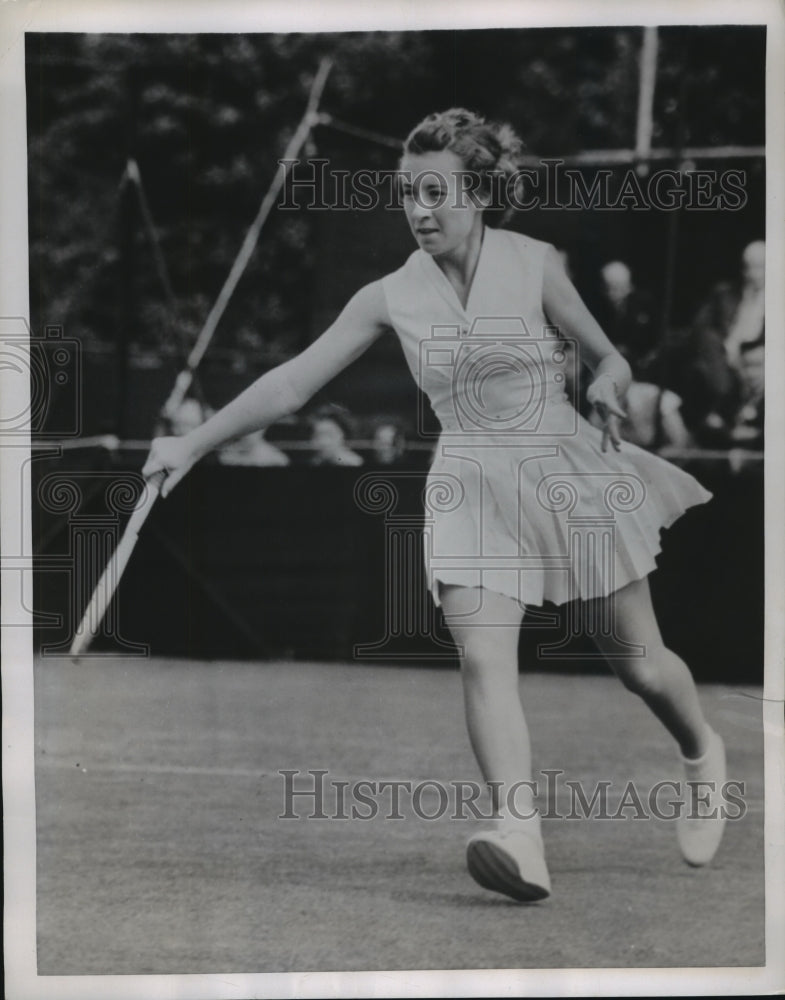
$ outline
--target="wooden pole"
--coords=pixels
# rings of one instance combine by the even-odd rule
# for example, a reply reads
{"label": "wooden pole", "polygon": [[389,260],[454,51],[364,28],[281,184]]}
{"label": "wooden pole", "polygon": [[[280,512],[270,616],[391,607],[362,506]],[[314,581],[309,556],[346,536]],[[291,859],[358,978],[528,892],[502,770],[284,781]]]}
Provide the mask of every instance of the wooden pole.
{"label": "wooden pole", "polygon": [[[162,410],[162,416],[171,418],[182,402],[191,384],[196,369],[205,353],[233,293],[252,256],[264,224],[275,203],[289,169],[288,165],[276,172],[273,182],[264,197],[256,217],[248,231],[228,276],[189,355],[186,365],[178,376],[172,391]],[[329,73],[332,67],[332,59],[323,58],[313,82],[305,112],[287,147],[282,159],[286,161],[294,161],[307,140],[313,126],[318,123],[318,105]]]}
{"label": "wooden pole", "polygon": [[658,41],[658,27],[644,27],[640,63],[635,156],[642,161],[650,156],[653,128],[653,107],[657,73]]}
{"label": "wooden pole", "polygon": [[[115,433],[121,440],[127,437],[128,390],[131,343],[138,326],[138,314],[136,294],[135,201],[130,184],[124,184],[122,192],[120,250],[121,282],[120,302],[121,310],[118,325],[118,338],[116,360],[117,393],[116,406]],[[135,67],[128,68],[126,79],[127,115],[126,129],[127,141],[127,155],[129,160],[134,156],[136,143],[138,104],[138,86]]]}

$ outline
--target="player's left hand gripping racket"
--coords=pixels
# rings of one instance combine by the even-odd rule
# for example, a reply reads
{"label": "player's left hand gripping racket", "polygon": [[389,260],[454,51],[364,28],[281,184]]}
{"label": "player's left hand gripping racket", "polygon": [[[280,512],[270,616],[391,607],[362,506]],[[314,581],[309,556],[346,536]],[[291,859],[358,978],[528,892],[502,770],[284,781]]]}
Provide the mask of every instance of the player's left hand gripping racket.
{"label": "player's left hand gripping racket", "polygon": [[120,540],[99,580],[75,634],[70,650],[71,657],[78,657],[87,650],[91,642],[99,632],[100,626],[110,602],[116,590],[133,551],[140,531],[159,495],[160,489],[168,473],[163,468],[149,477]]}

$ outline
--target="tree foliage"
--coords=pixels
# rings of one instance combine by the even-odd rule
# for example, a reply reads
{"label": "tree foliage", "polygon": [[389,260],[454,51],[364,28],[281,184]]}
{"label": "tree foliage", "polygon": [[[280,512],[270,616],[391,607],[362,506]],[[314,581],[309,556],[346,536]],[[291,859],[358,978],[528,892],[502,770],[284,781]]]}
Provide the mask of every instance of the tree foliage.
{"label": "tree foliage", "polygon": [[[123,236],[121,180],[129,155],[137,161],[177,300],[178,324],[186,340],[192,339],[210,309],[304,107],[310,83],[322,54],[336,59],[322,103],[338,120],[400,138],[424,113],[458,103],[513,122],[535,154],[558,155],[588,149],[630,147],[634,141],[641,29],[593,28],[279,35],[119,35],[33,34],[27,36],[31,295],[33,327],[62,322],[89,347],[114,344],[121,328],[122,283],[132,280],[133,338],[139,347],[164,353],[174,350],[171,315],[140,220]],[[661,29],[655,124],[655,144],[764,143],[763,77],[765,34],[759,27],[675,28]],[[215,347],[275,359],[297,348],[308,325],[308,297],[302,290],[313,263],[312,223],[307,213],[274,213],[221,326]],[[361,152],[369,167],[394,167],[393,149],[367,142]],[[324,143],[358,148],[358,139],[333,133]]]}

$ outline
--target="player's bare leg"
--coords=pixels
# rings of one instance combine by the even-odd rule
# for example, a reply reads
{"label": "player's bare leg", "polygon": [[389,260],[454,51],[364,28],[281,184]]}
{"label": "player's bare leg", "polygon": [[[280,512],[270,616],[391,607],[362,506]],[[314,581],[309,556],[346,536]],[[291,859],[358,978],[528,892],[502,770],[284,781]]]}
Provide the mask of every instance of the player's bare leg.
{"label": "player's bare leg", "polygon": [[[516,601],[483,589],[441,585],[440,596],[445,619],[457,645],[462,649],[461,670],[466,718],[470,740],[484,778],[489,782],[499,782],[506,790],[522,780],[531,781],[531,753],[528,729],[519,696],[518,679],[518,639],[523,613]],[[502,808],[505,792],[494,791],[493,797],[495,809]],[[520,802],[525,803],[527,789],[520,789]]]}
{"label": "player's bare leg", "polygon": [[[705,865],[718,849],[723,830],[722,787],[726,781],[724,744],[721,737],[711,729],[704,716],[695,684],[687,665],[664,644],[652,605],[648,581],[644,579],[632,583],[603,600],[612,602],[610,616],[594,620],[613,620],[616,638],[643,646],[643,655],[626,659],[609,658],[611,666],[627,688],[641,697],[674,737],[680,747],[686,781],[684,811],[678,829],[680,846],[685,859],[692,865]],[[612,636],[596,639],[601,652],[618,653],[618,644]]]}
{"label": "player's bare leg", "polygon": [[534,901],[549,895],[550,885],[541,841],[539,816],[535,808],[531,784],[531,753],[528,729],[519,696],[518,679],[518,640],[523,611],[516,601],[487,590],[443,585],[440,596],[445,619],[458,646],[462,648],[461,667],[466,717],[470,740],[484,778],[491,784],[494,805],[502,818],[497,830],[476,834],[468,841],[467,856],[470,873],[483,886],[506,894],[521,901]]}
{"label": "player's bare leg", "polygon": [[[644,579],[629,584],[602,601],[612,603],[606,620],[613,620],[615,635],[623,641],[643,647],[643,656],[631,656],[627,659],[609,658],[610,665],[628,689],[639,695],[675,738],[684,757],[700,757],[708,747],[709,730],[700,703],[695,683],[686,664],[664,644],[651,602],[648,580]],[[618,644],[612,635],[595,639],[601,651],[618,654]]]}

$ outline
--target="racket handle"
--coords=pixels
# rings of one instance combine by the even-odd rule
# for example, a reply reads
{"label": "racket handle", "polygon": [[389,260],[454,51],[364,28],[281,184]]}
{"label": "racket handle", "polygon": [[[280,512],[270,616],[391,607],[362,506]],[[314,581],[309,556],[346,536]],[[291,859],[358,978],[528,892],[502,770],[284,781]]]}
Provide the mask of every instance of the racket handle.
{"label": "racket handle", "polygon": [[163,468],[150,476],[115,550],[102,574],[89,602],[75,635],[69,654],[75,659],[85,651],[92,640],[97,634],[109,604],[117,588],[135,545],[140,530],[158,497],[161,486],[168,475],[168,471]]}
{"label": "racket handle", "polygon": [[160,469],[146,479],[147,485],[157,492],[159,492],[168,474],[168,470],[164,469]]}

